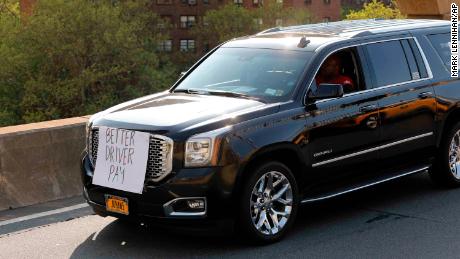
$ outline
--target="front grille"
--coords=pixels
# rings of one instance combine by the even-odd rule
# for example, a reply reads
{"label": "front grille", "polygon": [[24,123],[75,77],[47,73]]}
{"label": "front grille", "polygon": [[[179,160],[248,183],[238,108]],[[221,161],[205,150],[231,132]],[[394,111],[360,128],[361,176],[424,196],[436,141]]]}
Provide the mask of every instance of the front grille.
{"label": "front grille", "polygon": [[95,166],[97,158],[98,146],[99,130],[97,129],[93,129],[90,131],[89,142],[89,155],[93,166]]}
{"label": "front grille", "polygon": [[[147,165],[145,179],[145,186],[151,186],[162,180],[164,178],[171,172],[172,168],[172,154],[173,142],[171,139],[164,136],[151,134],[149,140],[149,145]],[[93,129],[90,131],[89,142],[89,152],[90,160],[95,168],[97,158],[99,134],[99,129]]]}

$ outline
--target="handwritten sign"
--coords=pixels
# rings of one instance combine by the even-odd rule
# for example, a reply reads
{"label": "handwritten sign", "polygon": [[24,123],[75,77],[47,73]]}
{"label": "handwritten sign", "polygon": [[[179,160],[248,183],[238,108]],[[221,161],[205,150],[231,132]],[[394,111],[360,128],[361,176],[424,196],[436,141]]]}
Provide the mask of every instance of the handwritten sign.
{"label": "handwritten sign", "polygon": [[92,184],[135,193],[142,193],[147,164],[149,143],[149,134],[147,133],[129,130],[105,127],[99,127],[99,139],[96,166],[92,182]]}

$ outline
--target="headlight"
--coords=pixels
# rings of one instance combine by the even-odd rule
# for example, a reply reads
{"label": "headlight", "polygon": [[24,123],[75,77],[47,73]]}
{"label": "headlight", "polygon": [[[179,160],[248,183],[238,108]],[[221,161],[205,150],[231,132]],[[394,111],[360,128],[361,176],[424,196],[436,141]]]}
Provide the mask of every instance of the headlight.
{"label": "headlight", "polygon": [[187,140],[185,147],[185,159],[184,163],[185,167],[190,167],[211,166],[216,165],[217,161],[217,155],[221,140],[220,135],[228,131],[231,127],[226,127],[220,129],[209,132],[196,135]]}
{"label": "headlight", "polygon": [[211,159],[213,143],[211,138],[197,138],[195,139],[191,139],[186,142],[185,155],[186,153],[185,160],[185,166],[188,167],[201,166],[208,165]]}

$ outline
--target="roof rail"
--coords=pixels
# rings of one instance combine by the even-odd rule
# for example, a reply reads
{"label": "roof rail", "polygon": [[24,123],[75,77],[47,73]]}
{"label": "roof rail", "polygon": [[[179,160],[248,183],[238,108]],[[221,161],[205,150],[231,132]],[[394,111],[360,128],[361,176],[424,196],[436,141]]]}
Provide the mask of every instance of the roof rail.
{"label": "roof rail", "polygon": [[282,31],[282,28],[280,27],[273,27],[275,28],[270,28],[262,31],[256,34],[257,35],[268,33]]}
{"label": "roof rail", "polygon": [[335,36],[341,36],[341,35],[353,38],[372,35],[375,30],[398,26],[405,26],[419,24],[427,24],[441,21],[410,19],[388,19],[376,18],[374,19],[356,20],[352,20],[332,22],[312,24],[297,25],[293,26],[271,28],[258,33],[256,35],[279,32],[283,32],[290,33],[288,32],[311,34],[319,34]]}
{"label": "roof rail", "polygon": [[369,31],[363,31],[361,32],[360,32],[352,36],[351,38],[355,38],[367,36],[373,35],[373,33]]}
{"label": "roof rail", "polygon": [[312,32],[319,31],[323,30],[325,26],[332,26],[331,29],[335,30],[339,29],[344,30],[349,26],[352,24],[360,25],[367,22],[372,22],[386,20],[382,18],[376,18],[372,19],[354,20],[344,21],[332,22],[315,23],[290,26],[286,27],[276,27],[267,29],[256,34],[262,34],[274,32],[287,31],[293,31],[297,30],[308,29]]}

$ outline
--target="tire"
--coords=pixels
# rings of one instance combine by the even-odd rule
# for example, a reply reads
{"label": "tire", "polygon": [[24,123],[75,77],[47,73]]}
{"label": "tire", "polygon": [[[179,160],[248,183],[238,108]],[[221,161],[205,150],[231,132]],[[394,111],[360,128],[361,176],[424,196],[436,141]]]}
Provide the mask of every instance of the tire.
{"label": "tire", "polygon": [[460,121],[454,125],[454,126],[447,130],[445,135],[441,141],[441,144],[433,167],[430,171],[430,175],[433,181],[438,184],[445,187],[460,187]]}
{"label": "tire", "polygon": [[[239,214],[236,226],[237,233],[246,241],[255,244],[268,244],[278,241],[288,232],[295,220],[299,204],[299,196],[297,182],[290,169],[282,163],[276,162],[265,162],[256,167],[244,184],[239,201]],[[269,188],[270,176],[273,188]]]}

